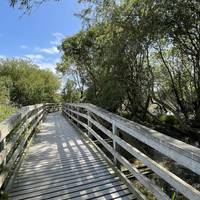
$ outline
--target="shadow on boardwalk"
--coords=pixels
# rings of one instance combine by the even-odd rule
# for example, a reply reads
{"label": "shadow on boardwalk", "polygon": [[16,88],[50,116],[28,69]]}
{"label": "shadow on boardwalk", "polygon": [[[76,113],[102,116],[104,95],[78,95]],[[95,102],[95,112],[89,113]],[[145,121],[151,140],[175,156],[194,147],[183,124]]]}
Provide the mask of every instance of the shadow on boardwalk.
{"label": "shadow on boardwalk", "polygon": [[107,164],[99,154],[94,152],[90,149],[87,146],[82,139],[79,134],[65,119],[59,112],[55,113],[52,113],[48,115],[42,125],[40,133],[37,134],[32,145],[29,149],[27,155],[22,164],[18,172],[9,195],[10,199],[18,200],[23,199],[90,199],[135,199],[128,189],[119,179],[112,169]]}

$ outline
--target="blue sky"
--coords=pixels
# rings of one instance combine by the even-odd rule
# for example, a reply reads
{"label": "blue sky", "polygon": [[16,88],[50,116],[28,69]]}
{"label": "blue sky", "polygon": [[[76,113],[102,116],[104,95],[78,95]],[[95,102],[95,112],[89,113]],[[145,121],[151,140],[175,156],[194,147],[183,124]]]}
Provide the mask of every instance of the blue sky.
{"label": "blue sky", "polygon": [[62,0],[58,2],[51,0],[40,7],[36,9],[34,9],[31,15],[21,15],[24,13],[16,8],[14,9],[9,7],[8,0],[0,0],[0,58],[11,57],[19,57],[32,59],[34,63],[39,65],[42,68],[48,68],[54,71],[55,67],[55,63],[59,61],[60,56],[58,51],[56,47],[64,37],[73,35],[80,30],[82,25],[81,20],[74,15],[74,13],[78,13],[81,9],[81,5],[75,0]]}

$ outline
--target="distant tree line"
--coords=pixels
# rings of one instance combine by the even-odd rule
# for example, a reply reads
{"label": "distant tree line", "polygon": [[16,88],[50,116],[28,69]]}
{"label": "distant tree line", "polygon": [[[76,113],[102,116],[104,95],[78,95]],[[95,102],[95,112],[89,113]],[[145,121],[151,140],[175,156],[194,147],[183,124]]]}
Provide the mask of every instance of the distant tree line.
{"label": "distant tree line", "polygon": [[80,2],[87,2],[87,7],[80,15],[85,24],[84,29],[72,37],[67,37],[63,42],[59,49],[63,52],[62,61],[57,67],[58,71],[74,75],[79,78],[75,78],[76,90],[80,92],[81,101],[91,102],[114,112],[122,111],[126,111],[131,119],[138,121],[149,121],[156,120],[158,116],[152,112],[152,107],[156,108],[160,114],[168,112],[173,114],[178,128],[185,130],[200,127],[200,5],[198,0],[163,0],[159,1],[153,0],[105,0],[97,1],[83,0]]}
{"label": "distant tree line", "polygon": [[2,59],[0,62],[0,104],[5,104],[5,105],[9,104],[17,106],[23,106],[35,104],[39,103],[52,102],[56,102],[58,97],[57,93],[60,86],[59,78],[54,73],[49,70],[44,70],[33,64],[29,61],[20,59]]}

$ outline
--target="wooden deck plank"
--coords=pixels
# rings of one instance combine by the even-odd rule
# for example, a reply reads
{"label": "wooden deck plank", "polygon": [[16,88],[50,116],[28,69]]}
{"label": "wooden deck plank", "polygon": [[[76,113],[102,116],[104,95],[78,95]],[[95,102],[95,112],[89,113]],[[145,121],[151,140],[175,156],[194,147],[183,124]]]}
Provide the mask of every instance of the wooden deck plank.
{"label": "wooden deck plank", "polygon": [[92,151],[84,142],[77,131],[64,118],[60,113],[50,113],[43,124],[40,133],[35,138],[34,142],[29,149],[27,155],[22,164],[16,177],[9,195],[9,199],[17,200],[24,199],[73,199],[126,199],[134,199],[134,197],[109,166],[99,153]]}
{"label": "wooden deck plank", "polygon": [[[57,169],[49,171],[36,172],[31,174],[26,174],[22,176],[20,176],[16,178],[16,182],[32,180],[34,180],[36,176],[40,178],[44,178],[54,176],[56,173],[56,176],[66,177],[70,177],[73,173],[73,176],[77,176],[76,175],[80,176],[80,174],[79,170],[73,171],[71,170],[70,172],[65,170],[66,169],[60,168],[58,169]],[[96,170],[91,172],[91,169],[95,169],[93,168],[89,167],[86,169],[82,169],[81,167],[82,173],[83,175],[89,173],[93,173],[97,171],[97,172],[104,171],[106,172],[107,170],[104,165],[99,165],[101,166],[95,168]]]}
{"label": "wooden deck plank", "polygon": [[66,194],[62,196],[59,196],[59,198],[57,197],[51,199],[54,200],[61,199],[59,200],[67,199],[71,199],[76,200],[80,199],[80,195],[82,200],[94,199],[103,198],[104,196],[104,199],[113,199],[122,195],[126,195],[130,194],[130,193],[127,188],[127,187],[123,185],[119,185],[119,182],[118,184],[102,185],[104,186],[95,187],[81,191],[82,192],[78,191],[73,193]]}
{"label": "wooden deck plank", "polygon": [[[60,176],[56,176],[52,177],[44,179],[42,177],[42,179],[38,179],[30,181],[20,182],[16,183],[16,188],[17,188],[21,187],[19,188],[26,187],[31,186],[31,187],[35,185],[38,186],[39,186],[44,183],[46,184],[47,183],[51,183],[53,179],[54,180],[58,180],[62,181],[67,179]],[[94,175],[90,175],[83,178],[83,180],[87,180],[89,176],[89,178],[91,178],[95,179],[95,178],[97,179],[98,178],[106,175],[108,180],[110,178],[112,177],[108,175],[110,174],[108,172],[107,174],[104,170],[103,172],[97,173]],[[75,179],[75,183],[77,181],[82,181],[81,178],[79,178]],[[73,183],[74,181],[72,180],[74,179],[70,180],[70,183]],[[73,176],[73,175],[74,174],[70,175]],[[42,182],[40,181],[42,180]]]}
{"label": "wooden deck plank", "polygon": [[[57,157],[59,156],[55,154],[56,155],[50,156],[46,156],[46,157],[42,155],[42,156],[40,155],[41,158],[36,159],[32,158],[31,159],[30,158],[31,162],[35,161],[42,162],[49,160],[47,161],[58,161],[62,162],[60,161],[65,161],[67,157],[69,160],[70,161],[74,161],[78,160],[82,158],[85,158],[87,160],[91,160],[98,159],[98,157],[90,154],[86,154],[82,155],[81,154],[77,155],[70,154],[72,155],[66,154],[64,160],[61,156]],[[30,165],[33,163],[26,162],[24,162],[24,165]]]}
{"label": "wooden deck plank", "polygon": [[[38,168],[42,166],[46,166],[51,165],[51,166],[53,165],[54,166],[62,164],[64,165],[65,164],[70,164],[70,165],[74,163],[76,163],[83,162],[83,161],[87,164],[89,164],[91,161],[91,163],[95,161],[105,161],[102,159],[93,159],[87,160],[89,159],[84,159],[84,157],[81,158],[73,161],[72,160],[58,161],[51,162],[50,160],[47,160],[39,162],[38,163],[36,167]],[[34,166],[29,164],[30,165],[24,165],[19,172],[21,171],[25,171],[22,169],[26,169],[24,170],[31,168],[29,169],[34,168],[35,168]]]}
{"label": "wooden deck plank", "polygon": [[129,195],[124,195],[123,197],[123,195],[119,197],[113,199],[116,200],[124,200],[126,198],[130,200],[136,200],[136,197],[132,194],[127,194]]}
{"label": "wooden deck plank", "polygon": [[[10,195],[13,196],[20,195],[20,198],[24,193],[26,197],[26,193],[29,189],[32,190],[34,187],[34,191],[32,191],[33,192],[27,194],[29,196],[38,196],[42,194],[46,194],[53,193],[59,191],[63,193],[71,189],[72,188],[78,188],[82,186],[82,185],[85,187],[94,186],[97,182],[101,183],[103,180],[103,182],[107,181],[108,182],[116,181],[120,180],[116,178],[114,179],[110,178],[106,178],[106,174],[105,176],[97,177],[96,178],[92,177],[87,177],[87,179],[82,180],[78,179],[73,181],[66,181],[62,182],[62,181],[55,184],[48,183],[50,184],[46,185],[45,186],[45,190],[43,190],[44,187],[36,185],[29,185],[29,187],[20,188],[20,190],[16,192],[14,192]],[[27,191],[24,191],[26,188]]]}
{"label": "wooden deck plank", "polygon": [[[108,188],[118,185],[122,185],[122,183],[120,183],[118,179],[112,180],[113,179],[108,179],[106,180],[100,180],[96,182],[98,184],[94,184],[94,182],[91,182],[87,184],[81,185],[80,184],[75,186],[75,184],[71,184],[67,185],[65,183],[61,186],[65,186],[63,188],[59,187],[49,184],[42,188],[42,187],[33,188],[21,191],[15,192],[17,193],[12,194],[13,197],[20,196],[20,198],[23,197],[28,197],[26,196],[33,197],[33,196],[35,197],[43,195],[44,198],[44,195],[49,196],[50,193],[51,197],[56,192],[58,191],[59,192],[59,196],[73,193],[77,192],[81,193],[83,193],[87,190],[92,188],[94,191],[94,188]],[[33,189],[34,191],[34,192],[32,191]],[[57,196],[56,194],[55,196]],[[25,196],[22,196],[23,195]]]}
{"label": "wooden deck plank", "polygon": [[[50,171],[56,169],[63,169],[64,171],[68,170],[66,171],[73,171],[77,169],[76,167],[62,164],[56,165],[54,165],[50,163],[49,165],[37,165],[39,166],[34,168],[33,166],[30,168],[24,170],[20,173],[19,174],[18,176],[30,174],[37,173],[49,170]],[[80,169],[88,168],[88,167],[92,169],[94,169],[100,166],[106,166],[104,167],[108,166],[106,162],[101,162],[95,161],[95,162],[83,164],[81,165],[77,164],[76,166],[81,168]]]}
{"label": "wooden deck plank", "polygon": [[[33,185],[29,185],[23,186],[23,189],[22,187],[14,188],[16,189],[12,191],[12,195],[15,191],[16,192],[24,190],[33,190],[31,189],[37,190],[37,188],[42,189],[40,188],[45,188],[46,186],[51,185],[52,188],[53,185],[57,186],[65,184],[69,182],[70,180],[70,183],[78,181],[77,180],[77,176],[71,176],[66,178],[54,179],[53,181],[49,181],[43,182],[39,184]],[[89,177],[91,174],[89,173],[87,174],[85,174],[81,176],[79,175],[81,178]]]}

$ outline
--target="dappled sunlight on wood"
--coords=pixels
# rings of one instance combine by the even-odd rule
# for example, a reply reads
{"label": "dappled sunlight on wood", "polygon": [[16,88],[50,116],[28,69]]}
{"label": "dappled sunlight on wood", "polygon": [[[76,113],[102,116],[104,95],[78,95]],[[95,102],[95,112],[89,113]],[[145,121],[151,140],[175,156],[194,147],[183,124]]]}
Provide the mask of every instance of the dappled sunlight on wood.
{"label": "dappled sunlight on wood", "polygon": [[67,199],[71,198],[80,199],[94,198],[109,199],[119,198],[123,195],[123,199],[130,199],[132,196],[127,187],[120,180],[113,171],[103,159],[99,153],[94,153],[93,150],[89,149],[83,141],[77,131],[58,113],[54,113],[48,115],[46,120],[42,124],[40,131],[35,138],[33,144],[29,149],[27,155],[18,172],[10,194],[10,199],[17,200],[26,198],[31,199],[41,199],[52,198]]}

